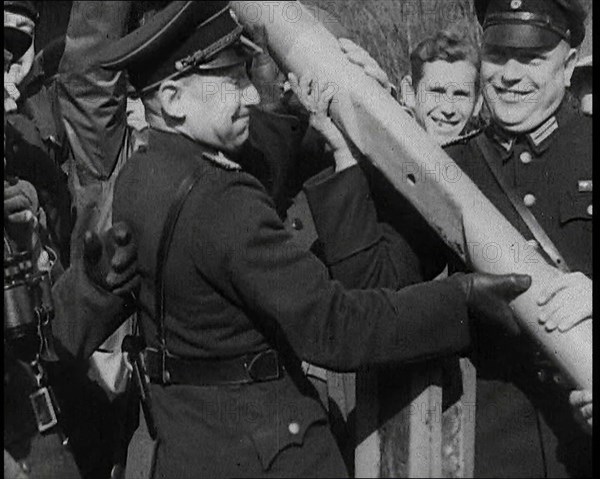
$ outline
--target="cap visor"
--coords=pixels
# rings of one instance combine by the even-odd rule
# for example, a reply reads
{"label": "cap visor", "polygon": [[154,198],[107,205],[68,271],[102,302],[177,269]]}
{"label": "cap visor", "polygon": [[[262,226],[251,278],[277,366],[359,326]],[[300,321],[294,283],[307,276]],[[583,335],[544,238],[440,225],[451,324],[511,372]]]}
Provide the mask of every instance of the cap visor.
{"label": "cap visor", "polygon": [[238,42],[223,49],[210,60],[197,66],[198,69],[203,70],[209,70],[227,68],[246,63],[251,60],[253,56],[263,52],[261,48],[246,37],[242,36]]}
{"label": "cap visor", "polygon": [[487,45],[494,45],[517,48],[535,48],[548,47],[552,48],[556,46],[562,38],[557,34],[544,28],[529,24],[508,24],[492,25],[486,28],[483,35],[483,43]]}

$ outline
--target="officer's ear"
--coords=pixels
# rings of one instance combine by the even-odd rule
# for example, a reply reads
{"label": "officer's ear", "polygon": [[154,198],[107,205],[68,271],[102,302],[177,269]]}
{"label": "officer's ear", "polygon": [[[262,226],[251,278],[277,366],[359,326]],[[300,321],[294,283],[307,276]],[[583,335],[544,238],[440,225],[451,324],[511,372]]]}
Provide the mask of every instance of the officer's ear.
{"label": "officer's ear", "polygon": [[573,48],[570,48],[565,59],[564,64],[564,83],[565,87],[571,87],[571,81],[577,61],[577,50]]}
{"label": "officer's ear", "polygon": [[176,80],[168,80],[161,83],[158,93],[161,109],[169,118],[174,119],[181,120],[185,119],[186,113],[185,104],[183,97],[182,85],[180,81]]}

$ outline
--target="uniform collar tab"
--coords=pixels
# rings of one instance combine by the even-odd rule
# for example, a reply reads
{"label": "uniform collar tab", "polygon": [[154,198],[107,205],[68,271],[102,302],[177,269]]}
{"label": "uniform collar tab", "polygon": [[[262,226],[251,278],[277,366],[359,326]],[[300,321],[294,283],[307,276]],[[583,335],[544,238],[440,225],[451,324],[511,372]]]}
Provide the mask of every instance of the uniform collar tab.
{"label": "uniform collar tab", "polygon": [[533,131],[527,134],[526,138],[531,147],[536,153],[540,153],[548,148],[550,140],[555,132],[559,128],[557,117],[554,115]]}
{"label": "uniform collar tab", "polygon": [[226,170],[234,171],[242,169],[240,165],[234,161],[228,158],[220,151],[216,152],[203,152],[202,156],[206,159],[215,164]]}

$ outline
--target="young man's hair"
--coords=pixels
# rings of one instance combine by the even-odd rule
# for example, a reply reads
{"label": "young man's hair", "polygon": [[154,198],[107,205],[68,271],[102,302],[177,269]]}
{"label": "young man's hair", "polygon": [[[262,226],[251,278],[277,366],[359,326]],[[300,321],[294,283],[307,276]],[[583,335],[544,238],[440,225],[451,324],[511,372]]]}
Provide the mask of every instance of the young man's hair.
{"label": "young man's hair", "polygon": [[412,52],[410,56],[412,79],[412,84],[416,88],[423,75],[423,64],[440,60],[452,63],[459,61],[466,61],[474,65],[477,72],[476,83],[476,89],[479,90],[479,72],[481,63],[480,50],[468,37],[455,29],[450,29],[446,30],[442,30],[420,42]]}

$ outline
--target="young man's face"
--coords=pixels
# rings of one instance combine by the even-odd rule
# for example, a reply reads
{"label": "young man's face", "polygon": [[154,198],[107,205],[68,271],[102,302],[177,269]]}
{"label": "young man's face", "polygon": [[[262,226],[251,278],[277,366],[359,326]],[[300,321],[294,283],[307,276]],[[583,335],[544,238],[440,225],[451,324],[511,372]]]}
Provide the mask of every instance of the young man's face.
{"label": "young man's face", "polygon": [[234,67],[212,71],[200,74],[193,74],[187,80],[187,86],[183,91],[183,101],[187,106],[186,117],[187,131],[194,140],[210,145],[225,152],[236,153],[249,136],[249,124],[250,106],[258,104],[260,100],[259,94],[247,76],[245,65],[241,64]]}
{"label": "young man's face", "polygon": [[417,120],[440,144],[459,136],[470,118],[475,114],[478,103],[477,72],[476,68],[472,63],[463,60],[450,63],[441,59],[423,64],[422,76],[415,88],[416,96],[413,108]]}
{"label": "young man's face", "polygon": [[555,112],[565,95],[565,88],[569,85],[575,62],[575,52],[562,40],[555,48],[512,48],[489,45],[483,47],[481,74],[484,96],[494,122],[509,132],[520,133],[531,131],[540,125]]}

